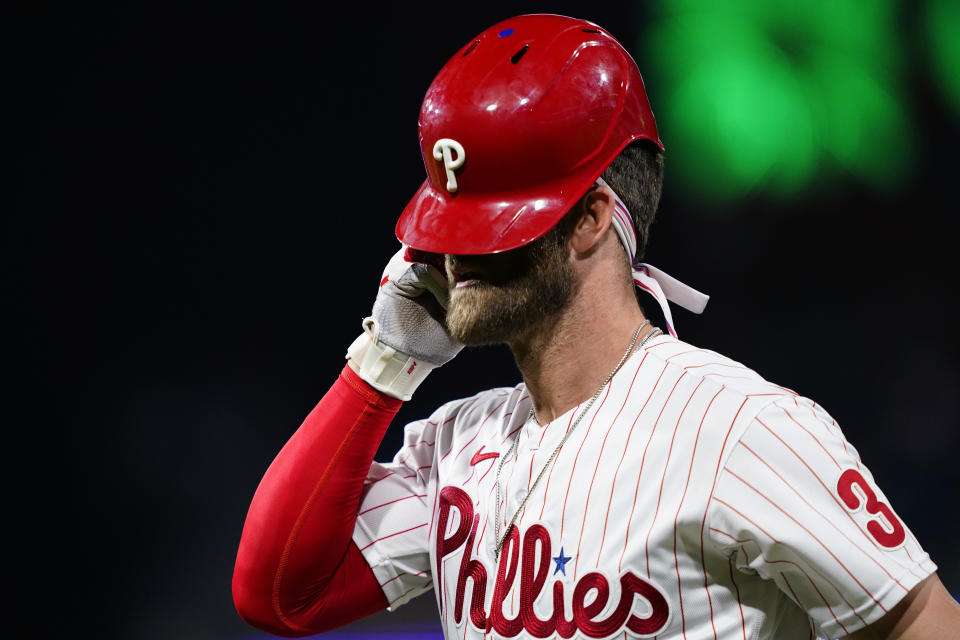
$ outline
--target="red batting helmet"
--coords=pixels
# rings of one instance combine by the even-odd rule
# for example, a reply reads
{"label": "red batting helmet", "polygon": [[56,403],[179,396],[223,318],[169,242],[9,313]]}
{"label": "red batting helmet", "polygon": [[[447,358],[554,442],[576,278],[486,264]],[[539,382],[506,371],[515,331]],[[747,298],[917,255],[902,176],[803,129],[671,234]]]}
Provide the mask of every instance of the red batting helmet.
{"label": "red batting helmet", "polygon": [[419,116],[420,146],[428,177],[402,213],[395,230],[402,243],[427,252],[459,254],[495,253],[526,245],[551,229],[588,189],[626,145],[637,139],[649,139],[663,150],[638,68],[629,54],[609,33],[591,22],[555,15],[527,15],[509,19],[484,31],[455,54],[440,71],[426,93]]}

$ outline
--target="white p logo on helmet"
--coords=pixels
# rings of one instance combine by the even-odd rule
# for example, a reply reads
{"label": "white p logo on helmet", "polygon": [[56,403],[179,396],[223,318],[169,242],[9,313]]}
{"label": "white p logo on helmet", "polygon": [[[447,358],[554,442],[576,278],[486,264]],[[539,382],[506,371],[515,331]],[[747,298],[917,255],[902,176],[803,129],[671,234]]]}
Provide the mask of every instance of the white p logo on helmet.
{"label": "white p logo on helmet", "polygon": [[[438,139],[433,148],[433,155],[435,160],[443,162],[446,171],[447,181],[446,188],[451,193],[455,193],[458,188],[454,171],[462,166],[465,160],[465,152],[463,146],[458,142],[452,139],[446,138]],[[451,153],[455,151],[456,157]]]}

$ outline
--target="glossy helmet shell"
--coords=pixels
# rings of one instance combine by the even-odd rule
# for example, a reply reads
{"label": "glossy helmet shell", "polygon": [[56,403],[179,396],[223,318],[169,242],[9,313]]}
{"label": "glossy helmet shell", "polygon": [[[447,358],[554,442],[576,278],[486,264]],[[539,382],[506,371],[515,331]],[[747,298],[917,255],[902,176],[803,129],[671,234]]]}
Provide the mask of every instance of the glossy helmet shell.
{"label": "glossy helmet shell", "polygon": [[511,18],[486,30],[459,50],[440,71],[426,93],[419,116],[420,147],[428,177],[408,204],[397,223],[396,234],[403,243],[422,251],[457,254],[497,253],[522,246],[547,233],[586,192],[620,151],[635,139],[647,139],[663,149],[636,62],[608,32],[590,22],[557,15],[528,15]]}

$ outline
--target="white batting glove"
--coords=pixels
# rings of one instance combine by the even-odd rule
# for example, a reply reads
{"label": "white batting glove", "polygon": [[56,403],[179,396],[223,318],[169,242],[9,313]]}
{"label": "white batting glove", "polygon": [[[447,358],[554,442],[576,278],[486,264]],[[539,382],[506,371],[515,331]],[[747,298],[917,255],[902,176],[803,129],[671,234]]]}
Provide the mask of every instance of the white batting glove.
{"label": "white batting glove", "polygon": [[347,350],[348,363],[359,376],[375,388],[393,397],[407,401],[430,371],[454,358],[464,346],[450,337],[443,320],[449,296],[448,283],[441,269],[442,263],[429,264],[435,256],[413,250],[404,246],[391,259],[384,270],[379,291],[371,315],[363,320],[364,331]]}

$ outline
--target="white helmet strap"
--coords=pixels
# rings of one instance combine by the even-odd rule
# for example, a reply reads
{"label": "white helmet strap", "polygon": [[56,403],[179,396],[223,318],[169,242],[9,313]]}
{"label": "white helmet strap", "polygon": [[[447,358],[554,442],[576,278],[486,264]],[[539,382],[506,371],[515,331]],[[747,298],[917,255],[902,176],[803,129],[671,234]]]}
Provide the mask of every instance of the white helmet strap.
{"label": "white helmet strap", "polygon": [[673,337],[677,337],[668,301],[672,302],[694,313],[702,313],[710,297],[694,289],[647,263],[634,263],[637,247],[637,236],[629,211],[614,190],[601,178],[597,178],[597,184],[610,189],[614,197],[614,213],[612,217],[612,225],[629,257],[632,266],[633,278],[635,285],[653,296],[661,307],[669,332]]}

